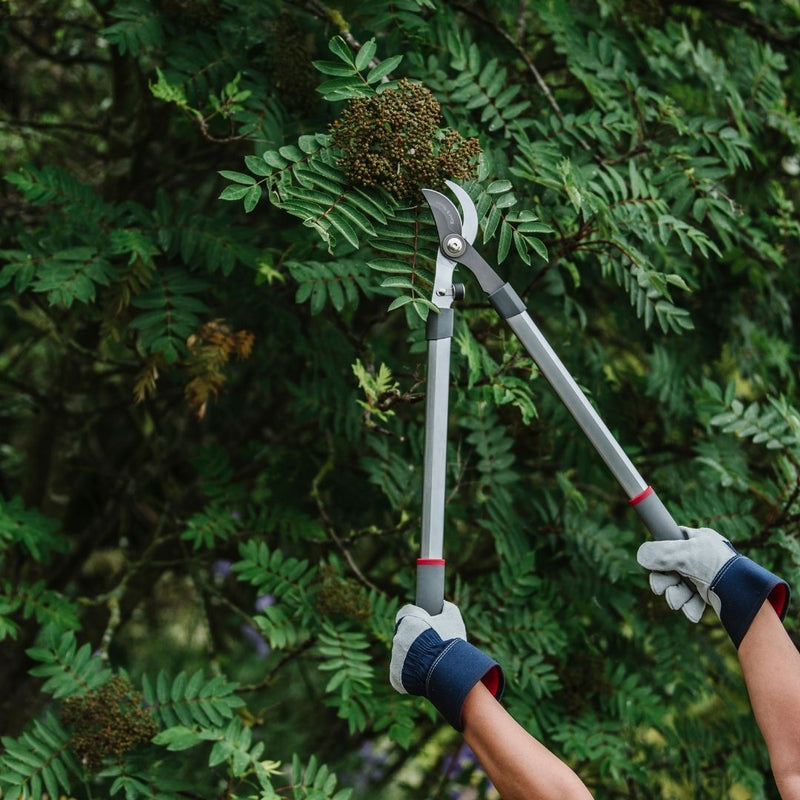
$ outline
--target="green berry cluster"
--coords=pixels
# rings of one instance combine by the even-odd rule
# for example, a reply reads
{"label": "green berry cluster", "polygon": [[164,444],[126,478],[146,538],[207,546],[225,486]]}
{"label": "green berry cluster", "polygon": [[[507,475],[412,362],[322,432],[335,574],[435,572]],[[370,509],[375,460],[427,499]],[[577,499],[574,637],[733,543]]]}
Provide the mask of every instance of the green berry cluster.
{"label": "green berry cluster", "polygon": [[441,129],[441,106],[431,92],[422,86],[402,78],[395,87],[376,94],[351,100],[332,126],[333,143],[342,151],[338,162],[352,184],[365,188],[382,187],[399,200],[418,200],[420,187],[441,188],[445,179],[464,180],[473,176],[476,162],[481,150],[477,138],[464,139],[457,131]]}
{"label": "green berry cluster", "polygon": [[316,606],[318,611],[327,616],[342,616],[354,619],[365,619],[370,615],[368,598],[365,588],[354,580],[341,576],[333,566],[325,564],[320,567],[318,584],[316,596]]}
{"label": "green berry cluster", "polygon": [[97,772],[102,766],[105,758],[118,757],[140,744],[148,742],[159,730],[149,710],[144,707],[142,694],[134,690],[129,680],[122,676],[114,676],[103,686],[86,694],[66,699],[60,712],[60,718],[63,724],[71,729],[70,744],[75,753],[91,772]]}

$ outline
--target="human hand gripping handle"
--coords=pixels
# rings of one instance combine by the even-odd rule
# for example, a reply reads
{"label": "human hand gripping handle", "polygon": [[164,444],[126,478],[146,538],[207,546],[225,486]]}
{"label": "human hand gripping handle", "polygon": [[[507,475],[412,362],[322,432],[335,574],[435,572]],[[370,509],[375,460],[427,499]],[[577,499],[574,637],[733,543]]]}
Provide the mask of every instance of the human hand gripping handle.
{"label": "human hand gripping handle", "polygon": [[455,730],[463,731],[462,710],[467,694],[481,680],[498,700],[504,689],[503,672],[496,662],[466,641],[466,630],[458,606],[446,601],[440,614],[432,615],[418,606],[408,604],[402,607],[397,614],[390,668],[390,683],[400,693],[427,697]]}
{"label": "human hand gripping handle", "polygon": [[683,528],[685,540],[653,541],[642,544],[637,553],[637,562],[650,571],[650,585],[655,594],[664,596],[671,610],[681,610],[691,622],[699,622],[707,603],[712,606],[737,649],[756,614],[767,598],[781,619],[785,616],[791,591],[787,583],[750,559],[743,556],[720,534],[709,528]]}

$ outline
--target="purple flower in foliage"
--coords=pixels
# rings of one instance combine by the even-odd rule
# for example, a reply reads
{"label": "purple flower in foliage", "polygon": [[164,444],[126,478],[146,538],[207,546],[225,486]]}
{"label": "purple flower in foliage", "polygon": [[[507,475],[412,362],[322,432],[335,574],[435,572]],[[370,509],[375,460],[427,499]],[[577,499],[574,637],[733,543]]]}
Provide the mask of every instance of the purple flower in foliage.
{"label": "purple flower in foliage", "polygon": [[[446,778],[454,783],[448,789],[447,796],[453,800],[475,800],[479,796],[493,796],[493,784],[486,778],[474,753],[467,745],[462,745],[457,751],[443,759],[442,770]],[[481,774],[480,784],[485,787],[483,791],[488,794],[480,794],[473,778]]]}
{"label": "purple flower in foliage", "polygon": [[258,612],[261,613],[267,608],[275,605],[276,599],[273,594],[266,594],[258,597],[255,603],[255,607]]}
{"label": "purple flower in foliage", "polygon": [[230,574],[232,566],[232,562],[229,560],[220,559],[213,562],[212,567],[212,573],[214,578],[221,581]]}
{"label": "purple flower in foliage", "polygon": [[373,767],[378,766],[382,766],[388,761],[388,754],[376,748],[373,742],[369,741],[365,741],[358,750],[359,754],[365,763]]}
{"label": "purple flower in foliage", "polygon": [[465,770],[475,766],[478,763],[475,756],[470,747],[464,744],[454,753],[445,757],[442,766],[442,771],[447,775],[453,778],[459,777]]}
{"label": "purple flower in foliage", "polygon": [[358,773],[342,776],[357,792],[364,792],[374,783],[381,781],[386,774],[386,763],[389,758],[387,753],[375,746],[374,742],[366,741],[358,748],[359,762]]}
{"label": "purple flower in foliage", "polygon": [[240,628],[243,635],[254,647],[258,658],[265,658],[270,654],[271,650],[267,642],[261,634],[256,629],[249,625],[244,624]]}
{"label": "purple flower in foliage", "polygon": [[478,793],[476,787],[454,787],[449,790],[448,794],[451,800],[476,800]]}

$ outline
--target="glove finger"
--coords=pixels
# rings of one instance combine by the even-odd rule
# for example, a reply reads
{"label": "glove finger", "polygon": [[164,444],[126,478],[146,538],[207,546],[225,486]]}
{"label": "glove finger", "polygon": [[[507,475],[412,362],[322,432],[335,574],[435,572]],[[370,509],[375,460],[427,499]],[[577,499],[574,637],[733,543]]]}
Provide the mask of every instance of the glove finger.
{"label": "glove finger", "polygon": [[663,595],[668,588],[680,582],[681,580],[680,576],[676,573],[651,572],[649,580],[651,589],[655,595]]}
{"label": "glove finger", "polygon": [[706,608],[706,603],[700,595],[695,593],[692,598],[683,605],[681,609],[684,614],[691,622],[695,623],[699,622]]}
{"label": "glove finger", "polygon": [[672,610],[677,610],[682,609],[685,604],[691,600],[696,593],[689,585],[681,581],[667,588],[664,595],[668,605]]}
{"label": "glove finger", "polygon": [[637,551],[637,562],[646,569],[663,572],[676,571],[677,565],[685,561],[686,543],[683,539],[644,542]]}
{"label": "glove finger", "polygon": [[710,537],[712,538],[725,539],[716,530],[706,527],[695,528],[683,526],[680,526],[681,531],[683,532],[687,539],[702,538],[706,538]]}
{"label": "glove finger", "polygon": [[438,615],[430,616],[430,624],[439,634],[444,641],[455,638],[466,640],[467,638],[465,625],[459,607],[445,600],[442,612]]}
{"label": "glove finger", "polygon": [[396,614],[396,625],[392,645],[392,651],[390,665],[390,683],[395,690],[402,694],[408,694],[402,683],[402,673],[406,658],[415,640],[423,633],[431,629],[431,615],[423,609],[413,604],[406,604]]}
{"label": "glove finger", "polygon": [[404,619],[408,617],[413,617],[425,620],[429,625],[432,618],[430,614],[422,608],[413,604],[406,604],[400,608],[396,615],[395,622],[397,626]]}
{"label": "glove finger", "polygon": [[393,642],[393,648],[403,648],[407,650],[419,635],[432,628],[432,617],[422,609],[411,604],[402,608],[397,614]]}
{"label": "glove finger", "polygon": [[393,647],[390,664],[389,677],[390,683],[395,690],[402,694],[409,694],[402,684],[402,672],[405,659],[407,652],[407,648]]}

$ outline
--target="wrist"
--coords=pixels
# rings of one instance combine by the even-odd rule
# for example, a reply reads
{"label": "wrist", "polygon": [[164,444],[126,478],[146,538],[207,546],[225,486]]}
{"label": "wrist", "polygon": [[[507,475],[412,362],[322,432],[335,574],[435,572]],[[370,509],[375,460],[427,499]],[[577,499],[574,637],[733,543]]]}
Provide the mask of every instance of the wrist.
{"label": "wrist", "polygon": [[402,682],[406,692],[427,697],[453,728],[463,731],[462,712],[467,695],[481,681],[495,697],[501,697],[503,689],[503,676],[499,665],[488,656],[464,640],[458,638],[442,641],[435,631],[429,630],[419,636],[409,650],[402,670]]}
{"label": "wrist", "polygon": [[446,647],[431,666],[426,679],[426,695],[451,726],[459,731],[463,730],[462,710],[467,696],[478,683],[483,683],[496,698],[502,697],[503,687],[503,676],[498,664],[488,656],[464,640],[453,640],[445,643]]}
{"label": "wrist", "polygon": [[780,578],[745,556],[738,555],[727,563],[715,578],[709,589],[719,600],[719,616],[723,626],[738,649],[753,620],[765,601],[769,601],[781,620],[785,616],[790,592],[788,584]]}

